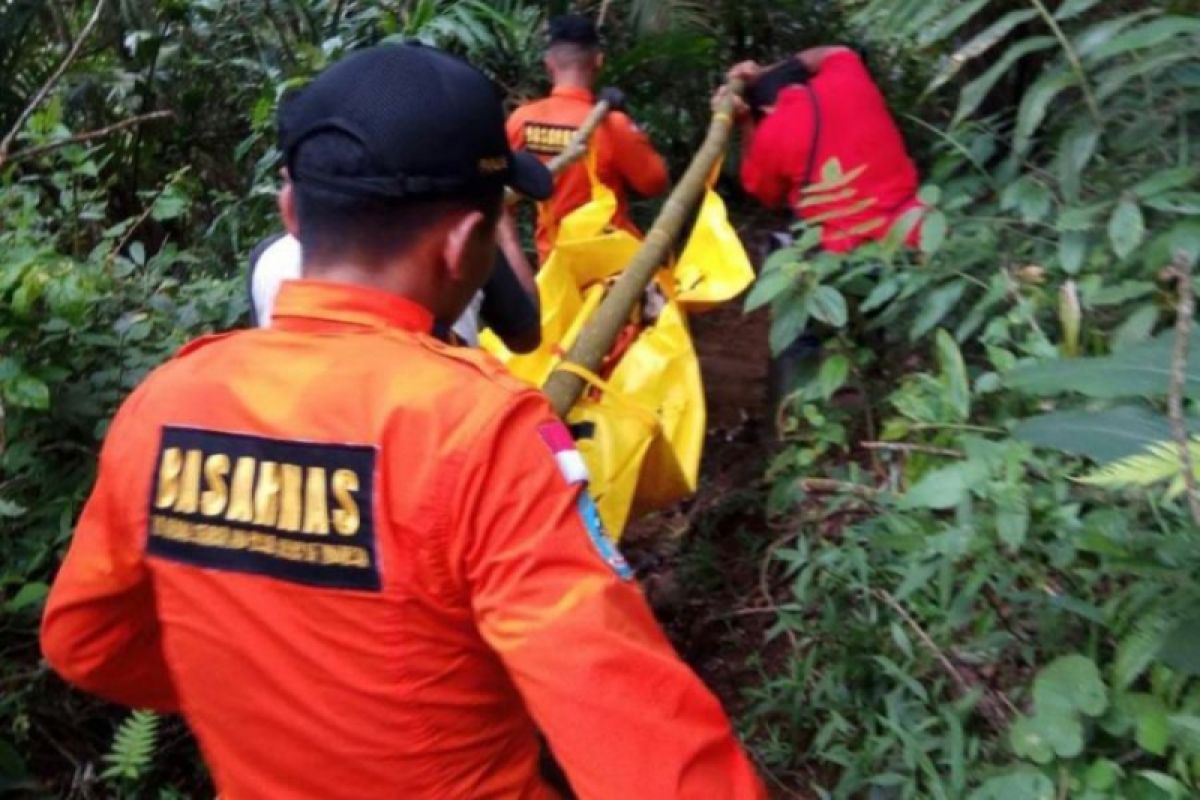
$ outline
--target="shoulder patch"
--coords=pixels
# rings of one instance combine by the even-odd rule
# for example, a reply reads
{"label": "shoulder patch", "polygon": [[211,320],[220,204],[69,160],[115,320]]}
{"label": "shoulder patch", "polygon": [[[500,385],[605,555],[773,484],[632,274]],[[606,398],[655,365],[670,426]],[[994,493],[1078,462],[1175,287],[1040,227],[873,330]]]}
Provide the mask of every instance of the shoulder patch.
{"label": "shoulder patch", "polygon": [[163,429],[149,502],[147,555],[202,568],[259,575],[284,581],[319,587],[379,591],[381,587],[374,520],[373,497],[377,452],[374,446],[302,442],[210,430],[168,426]]}
{"label": "shoulder patch", "polygon": [[576,446],[570,430],[560,421],[555,420],[540,424],[537,429],[538,434],[553,456],[563,477],[569,485],[588,482],[589,472],[582,456]]}
{"label": "shoulder patch", "polygon": [[563,152],[577,130],[575,126],[528,121],[523,124],[523,136],[526,150],[537,155],[550,156],[558,155]]}
{"label": "shoulder patch", "polygon": [[596,506],[586,487],[580,491],[577,506],[593,545],[606,564],[623,580],[628,581],[634,577],[634,572],[604,528]]}

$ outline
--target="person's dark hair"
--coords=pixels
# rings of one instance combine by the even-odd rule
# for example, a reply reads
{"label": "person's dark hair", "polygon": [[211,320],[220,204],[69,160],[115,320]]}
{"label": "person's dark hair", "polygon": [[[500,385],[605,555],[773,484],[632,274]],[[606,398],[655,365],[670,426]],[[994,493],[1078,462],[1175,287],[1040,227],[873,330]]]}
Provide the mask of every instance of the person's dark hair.
{"label": "person's dark hair", "polygon": [[746,92],[746,101],[755,117],[761,117],[765,108],[775,105],[782,90],[790,86],[806,84],[812,76],[810,72],[799,59],[792,57],[772,67],[760,74]]}
{"label": "person's dark hair", "polygon": [[[367,265],[374,265],[404,253],[419,239],[422,231],[449,213],[481,211],[491,224],[499,217],[504,187],[500,182],[476,185],[467,193],[417,196],[399,199],[347,193],[306,184],[301,180],[292,184],[300,231],[299,238],[306,263],[351,258]],[[327,132],[305,141],[294,156],[293,167],[302,176],[307,168],[329,175],[361,175],[369,168],[362,147],[350,137],[336,132]]]}

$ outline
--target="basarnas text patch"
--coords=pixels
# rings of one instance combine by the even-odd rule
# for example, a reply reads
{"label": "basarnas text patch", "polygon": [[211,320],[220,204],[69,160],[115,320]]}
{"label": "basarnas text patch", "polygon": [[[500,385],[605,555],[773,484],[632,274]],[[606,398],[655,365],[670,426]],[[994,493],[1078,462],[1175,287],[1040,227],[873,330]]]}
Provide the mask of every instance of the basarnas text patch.
{"label": "basarnas text patch", "polygon": [[147,554],[178,562],[213,569],[256,574],[291,582],[325,587],[377,591],[380,587],[372,497],[377,450],[373,446],[301,442],[191,428],[165,427],[163,432],[150,499]]}

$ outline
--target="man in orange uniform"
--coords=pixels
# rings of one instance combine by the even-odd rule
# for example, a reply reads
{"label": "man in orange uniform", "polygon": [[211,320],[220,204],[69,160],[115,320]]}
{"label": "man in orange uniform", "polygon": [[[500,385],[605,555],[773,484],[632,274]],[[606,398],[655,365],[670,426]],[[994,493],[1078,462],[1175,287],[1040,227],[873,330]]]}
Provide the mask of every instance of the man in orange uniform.
{"label": "man in orange uniform", "polygon": [[[603,62],[598,35],[591,21],[581,15],[571,14],[551,19],[549,27],[549,41],[544,63],[554,86],[548,98],[522,105],[512,113],[507,122],[508,139],[512,149],[525,149],[548,161],[562,151],[594,105],[593,85]],[[611,111],[593,135],[591,144],[595,148],[598,180],[613,190],[619,203],[613,224],[634,234],[639,233],[628,216],[627,190],[631,189],[644,196],[655,196],[665,191],[669,182],[666,166],[649,141],[628,116],[621,111]],[[577,161],[558,176],[553,196],[540,208],[536,232],[539,259],[544,260],[553,244],[559,221],[591,198],[591,188],[586,165]]]}
{"label": "man in orange uniform", "polygon": [[554,798],[556,794],[539,778],[536,729],[543,731],[579,796],[587,798],[761,798],[764,792],[715,699],[670,649],[619,554],[598,525],[577,452],[544,399],[480,352],[443,345],[431,333],[435,319],[455,319],[485,279],[495,251],[503,185],[543,198],[552,188],[544,166],[509,151],[496,87],[473,67],[431,48],[398,44],[361,51],[327,70],[282,109],[289,182],[279,198],[285,225],[303,244],[303,279],[283,284],[270,327],[200,338],[147,378],[118,410],[101,452],[98,477],[49,598],[42,630],[42,649],[53,668],[76,685],[116,702],[183,714],[199,741],[219,793],[227,800],[364,798]]}

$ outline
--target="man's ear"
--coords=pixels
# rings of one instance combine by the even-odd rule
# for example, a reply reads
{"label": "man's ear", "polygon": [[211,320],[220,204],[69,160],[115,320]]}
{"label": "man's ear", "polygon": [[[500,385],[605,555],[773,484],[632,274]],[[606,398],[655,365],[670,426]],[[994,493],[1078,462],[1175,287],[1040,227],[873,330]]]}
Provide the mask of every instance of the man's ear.
{"label": "man's ear", "polygon": [[288,233],[294,237],[298,237],[299,231],[299,225],[293,186],[289,179],[286,178],[277,198],[281,218]]}
{"label": "man's ear", "polygon": [[483,234],[486,221],[484,214],[479,211],[470,211],[451,223],[444,240],[442,251],[442,258],[448,275],[453,281],[458,282],[473,278],[467,272],[467,264],[472,248]]}
{"label": "man's ear", "polygon": [[598,51],[596,54],[594,63],[595,71],[600,73],[605,63],[605,53],[602,51]]}

